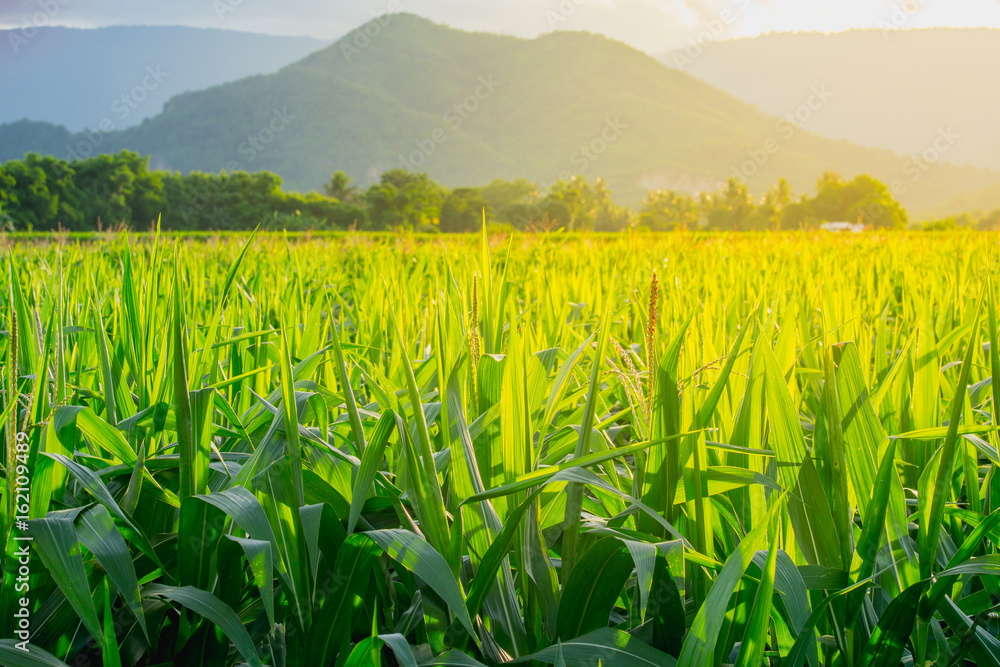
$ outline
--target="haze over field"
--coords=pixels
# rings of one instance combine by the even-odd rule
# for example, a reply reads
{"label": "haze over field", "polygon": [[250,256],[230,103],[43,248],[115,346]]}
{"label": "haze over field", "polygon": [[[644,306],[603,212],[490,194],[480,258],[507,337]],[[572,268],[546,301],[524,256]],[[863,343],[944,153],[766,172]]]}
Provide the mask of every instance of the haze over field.
{"label": "haze over field", "polygon": [[358,0],[351,2],[320,0],[286,0],[279,2],[232,0],[159,0],[139,2],[132,0],[6,0],[0,4],[0,29],[39,25],[56,25],[88,28],[121,25],[180,25],[282,35],[300,35],[334,41],[382,12],[410,12],[460,29],[533,37],[555,30],[590,31],[608,36],[653,54],[684,46],[707,27],[722,21],[721,40],[776,32],[813,31],[831,32],[869,28],[882,30],[935,27],[1000,27],[1000,7],[992,0],[966,0],[952,3],[928,0],[844,0],[835,3],[795,0],[497,0]]}
{"label": "haze over field", "polygon": [[27,119],[61,125],[74,132],[107,126],[121,131],[159,113],[170,98],[181,93],[198,90],[253,75],[271,73],[325,46],[328,42],[305,37],[279,37],[217,29],[201,29],[182,27],[112,27],[89,30],[43,26],[25,42],[21,30],[0,30],[0,124]]}
{"label": "haze over field", "polygon": [[14,667],[594,667],[984,667],[1000,667],[1000,85],[1000,0],[113,0],[0,0],[0,543],[0,665]]}
{"label": "haze over field", "polygon": [[777,34],[714,43],[692,59],[684,49],[663,54],[661,60],[760,108],[764,112],[779,116],[790,114],[801,104],[801,91],[817,85],[829,91],[828,102],[810,118],[807,128],[819,134],[865,145],[886,148],[902,154],[918,155],[934,143],[941,129],[950,130],[957,139],[942,155],[942,160],[1000,170],[1000,79],[995,66],[1000,60],[1000,31],[993,29],[924,29],[899,31],[869,30],[832,34],[811,33]]}
{"label": "haze over field", "polygon": [[[823,76],[794,76],[809,69],[787,65],[788,77],[770,77],[771,87],[730,84],[736,96],[752,97],[769,115],[621,43],[590,33],[558,32],[531,40],[455,30],[409,14],[385,14],[328,46],[270,75],[255,76],[171,98],[159,114],[125,130],[113,123],[74,135],[54,125],[22,122],[0,127],[0,159],[18,158],[30,149],[68,159],[127,149],[150,155],[152,167],[182,171],[267,170],[280,174],[288,187],[299,190],[320,189],[334,170],[343,170],[361,185],[373,184],[389,168],[424,171],[447,186],[481,185],[495,178],[527,178],[545,186],[575,174],[605,179],[621,203],[636,203],[650,190],[663,188],[692,193],[714,190],[729,177],[738,177],[758,193],[785,177],[795,192],[809,192],[822,173],[832,170],[848,177],[868,173],[889,185],[894,195],[918,216],[947,211],[959,202],[977,201],[984,210],[1000,206],[998,172],[950,165],[950,158],[969,151],[970,135],[943,121],[947,102],[936,101],[937,133],[920,126],[921,120],[936,112],[916,103],[919,90],[899,84],[882,95],[897,102],[894,108],[874,100],[867,112],[853,117],[855,125],[893,126],[881,143],[899,147],[906,136],[916,156],[862,147],[872,131],[857,132],[856,144],[821,138],[820,129],[841,136],[848,130],[830,130],[832,119],[858,108],[850,103],[870,88],[876,76],[828,84]],[[742,41],[708,45],[690,68],[726,72],[739,69],[718,65]],[[131,30],[156,35],[192,28],[111,30],[135,43]],[[241,49],[256,49],[254,35],[233,37]],[[177,68],[169,79],[175,89],[188,86]],[[311,43],[287,42],[285,57]],[[218,33],[198,31],[195,36],[204,43]],[[771,49],[775,60],[787,60],[787,50]],[[968,113],[984,119],[989,113],[978,106]],[[976,33],[987,43],[995,32]],[[939,33],[921,33],[927,44]],[[772,72],[778,63],[769,61],[763,70]],[[769,104],[761,91],[774,90]],[[71,32],[78,41],[87,32]]]}

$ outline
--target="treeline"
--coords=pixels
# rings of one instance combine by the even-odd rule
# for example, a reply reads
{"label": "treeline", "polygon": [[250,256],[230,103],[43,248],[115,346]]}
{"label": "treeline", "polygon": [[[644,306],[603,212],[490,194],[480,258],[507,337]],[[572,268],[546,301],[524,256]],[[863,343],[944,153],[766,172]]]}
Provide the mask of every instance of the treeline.
{"label": "treeline", "polygon": [[316,193],[302,194],[281,192],[281,178],[268,172],[220,174],[162,172],[149,170],[147,157],[126,151],[113,155],[105,155],[69,162],[52,157],[28,153],[23,160],[9,161],[0,165],[0,227],[17,231],[63,229],[71,231],[86,231],[123,225],[140,229],[149,228],[161,215],[164,229],[191,230],[228,230],[251,229],[259,225],[280,228],[320,227],[345,228],[365,218],[365,210]]}
{"label": "treeline", "polygon": [[926,231],[947,231],[963,229],[970,230],[992,231],[1000,228],[1000,209],[987,213],[966,213],[956,216],[933,220],[923,223],[922,228]]}
{"label": "treeline", "polygon": [[694,195],[667,190],[651,191],[636,211],[615,203],[604,180],[589,182],[580,175],[543,188],[527,180],[496,180],[485,186],[447,189],[425,174],[396,169],[385,172],[377,183],[363,190],[353,186],[341,171],[334,174],[322,193],[284,193],[280,177],[270,172],[205,174],[150,171],[147,158],[128,151],[69,162],[35,154],[0,165],[0,228],[12,231],[65,229],[71,231],[86,231],[123,225],[139,229],[149,228],[161,215],[163,229],[185,230],[300,229],[340,229],[381,230],[401,228],[419,231],[463,232],[480,229],[484,210],[489,221],[526,231],[568,230],[620,231],[627,228],[667,231],[679,228],[717,230],[800,229],[831,221],[861,223],[872,228],[905,228],[908,216],[883,183],[864,175],[847,181],[829,172],[818,181],[815,195],[795,198],[784,179],[759,198],[752,195],[745,184],[732,177],[716,191]]}

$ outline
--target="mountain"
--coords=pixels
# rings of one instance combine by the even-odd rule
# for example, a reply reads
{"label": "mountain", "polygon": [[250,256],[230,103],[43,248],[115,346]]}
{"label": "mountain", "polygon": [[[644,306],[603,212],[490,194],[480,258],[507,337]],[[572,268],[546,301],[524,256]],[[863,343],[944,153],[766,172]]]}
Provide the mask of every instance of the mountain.
{"label": "mountain", "polygon": [[793,112],[805,102],[812,86],[823,86],[830,92],[830,99],[805,125],[806,129],[825,136],[888,149],[904,154],[919,154],[931,147],[941,128],[951,128],[961,139],[942,156],[944,160],[1000,170],[1000,94],[994,65],[1000,61],[1000,29],[921,29],[894,31],[864,30],[830,34],[811,33],[777,34],[713,43],[694,59],[683,51],[665,54],[661,60],[770,113],[781,117]]}
{"label": "mountain", "polygon": [[[300,190],[319,188],[335,170],[342,169],[362,185],[375,181],[384,170],[401,166],[425,172],[448,186],[484,184],[492,179],[526,177],[544,186],[573,173],[604,178],[621,202],[636,203],[648,189],[665,188],[694,192],[715,188],[730,175],[738,175],[759,193],[785,176],[797,193],[813,192],[817,178],[830,169],[847,178],[864,172],[895,186],[899,198],[916,216],[1000,183],[999,173],[941,163],[923,171],[901,155],[814,135],[621,43],[587,33],[556,32],[530,40],[454,30],[411,15],[397,13],[372,22],[330,46],[269,75],[256,76],[172,98],[160,114],[124,131],[77,136],[56,155],[63,157],[71,150],[112,151],[127,148],[152,156],[152,166],[183,171],[270,170],[282,175],[288,187]],[[51,142],[55,128],[41,124],[0,127],[0,160],[20,156],[3,148]]]}
{"label": "mountain", "polygon": [[27,118],[65,126],[72,131],[98,128],[102,121],[120,131],[160,112],[166,100],[185,91],[198,90],[257,74],[270,73],[330,44],[324,41],[301,37],[279,37],[226,30],[173,27],[124,26],[95,29],[41,27],[27,39],[20,30],[0,30],[0,90],[13,93],[0,95],[0,124]]}

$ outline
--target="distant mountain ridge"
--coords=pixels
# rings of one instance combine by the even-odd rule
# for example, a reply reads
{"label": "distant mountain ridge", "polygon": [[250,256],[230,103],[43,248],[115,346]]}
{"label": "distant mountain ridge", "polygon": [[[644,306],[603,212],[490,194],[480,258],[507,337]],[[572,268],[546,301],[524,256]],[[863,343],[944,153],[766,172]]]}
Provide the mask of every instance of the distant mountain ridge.
{"label": "distant mountain ridge", "polygon": [[773,115],[784,116],[800,106],[811,86],[822,85],[832,92],[831,98],[805,127],[821,135],[917,156],[932,147],[942,129],[960,137],[940,158],[946,161],[1000,170],[1000,88],[995,66],[1000,62],[1000,29],[932,29],[904,30],[856,30],[839,33],[780,33],[713,43],[692,59],[683,52],[669,52],[660,59]]}
{"label": "distant mountain ridge", "polygon": [[[100,134],[100,146],[81,134],[71,137],[71,144],[104,153],[125,148],[151,155],[153,167],[184,171],[267,170],[280,174],[291,189],[319,189],[334,170],[342,169],[364,186],[388,169],[403,166],[425,172],[448,186],[479,185],[497,178],[528,178],[544,186],[572,174],[604,178],[622,203],[636,203],[648,189],[667,188],[691,192],[714,189],[732,174],[743,178],[758,194],[784,176],[798,193],[813,192],[816,181],[828,169],[849,177],[865,172],[891,185],[902,202],[918,217],[958,199],[988,201],[1000,196],[1000,173],[942,163],[908,174],[909,157],[812,135],[813,122],[793,122],[767,114],[683,72],[668,68],[656,59],[610,39],[586,33],[558,32],[531,39],[457,31],[407,13],[384,18],[361,49],[348,37],[269,75],[251,77],[171,98],[162,113],[128,130]],[[49,151],[60,136],[58,128],[31,123],[0,127],[0,160],[18,157],[30,146]],[[66,146],[51,152],[64,158]]]}
{"label": "distant mountain ridge", "polygon": [[26,119],[62,125],[74,132],[86,129],[98,129],[100,125],[121,131],[159,113],[167,100],[181,93],[202,89],[254,75],[270,73],[330,44],[326,41],[303,37],[283,37],[225,30],[183,27],[124,26],[93,29],[40,27],[26,39],[21,30],[0,31],[0,90],[11,94],[0,94],[0,124]]}

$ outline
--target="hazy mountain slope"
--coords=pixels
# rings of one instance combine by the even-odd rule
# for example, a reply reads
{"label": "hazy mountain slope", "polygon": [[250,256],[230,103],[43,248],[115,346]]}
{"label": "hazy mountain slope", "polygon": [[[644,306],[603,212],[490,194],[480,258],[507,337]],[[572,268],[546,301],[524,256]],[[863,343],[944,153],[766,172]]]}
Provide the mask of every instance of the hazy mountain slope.
{"label": "hazy mountain slope", "polygon": [[[889,183],[900,181],[902,200],[915,214],[1000,182],[1000,174],[941,164],[911,181],[905,157],[827,139],[794,128],[685,73],[667,68],[655,59],[609,39],[584,33],[556,33],[531,40],[456,31],[410,15],[395,15],[365,49],[357,50],[349,38],[270,75],[253,77],[171,99],[162,114],[107,139],[101,150],[128,148],[153,155],[153,166],[180,170],[265,169],[277,172],[295,189],[319,188],[334,169],[344,169],[363,185],[375,180],[383,170],[402,165],[424,172],[448,185],[481,184],[497,177],[527,177],[545,185],[573,173],[605,177],[621,201],[637,202],[649,188],[666,187],[689,191],[712,189],[731,174],[738,173],[758,192],[785,176],[797,192],[811,192],[818,177],[831,168],[847,177],[866,172]],[[11,128],[0,128],[0,159],[14,157],[3,152]],[[752,152],[763,165],[747,162]],[[30,142],[20,135],[19,146]],[[34,131],[22,126],[21,135]]]}
{"label": "hazy mountain slope", "polygon": [[908,154],[919,154],[932,145],[939,129],[951,127],[961,138],[944,156],[946,160],[1000,169],[1000,79],[995,66],[1000,60],[1000,29],[925,29],[889,32],[874,30],[829,34],[812,33],[776,34],[712,44],[694,61],[683,61],[683,53],[664,55],[663,62],[677,66],[676,56],[682,57],[683,70],[772,114],[784,116],[805,103],[813,86],[824,86],[832,95],[828,103],[815,112],[805,128],[820,134]]}
{"label": "hazy mountain slope", "polygon": [[16,159],[28,152],[35,152],[47,155],[54,155],[63,159],[71,159],[67,154],[67,148],[71,146],[75,138],[64,126],[41,122],[23,120],[0,126],[0,162],[10,159]]}
{"label": "hazy mountain slope", "polygon": [[179,93],[202,89],[255,74],[271,73],[325,46],[329,43],[305,37],[280,37],[223,30],[176,27],[124,26],[87,30],[45,26],[24,43],[20,30],[0,31],[0,99],[0,124],[25,118],[67,126],[71,130],[96,129],[104,118],[111,121],[115,129],[124,129],[160,112],[165,101]]}

